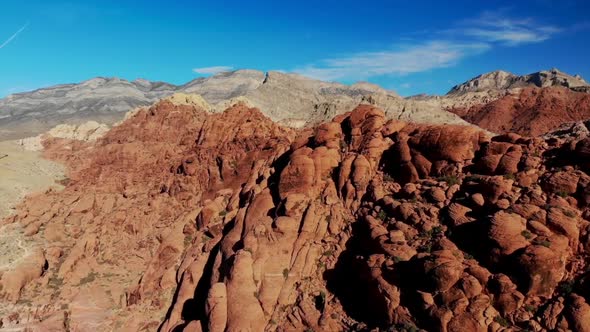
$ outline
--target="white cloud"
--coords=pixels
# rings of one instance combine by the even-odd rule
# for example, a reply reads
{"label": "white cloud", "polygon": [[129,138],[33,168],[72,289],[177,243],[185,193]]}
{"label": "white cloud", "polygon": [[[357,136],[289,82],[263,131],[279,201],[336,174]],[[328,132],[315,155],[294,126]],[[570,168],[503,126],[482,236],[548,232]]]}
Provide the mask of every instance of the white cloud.
{"label": "white cloud", "polygon": [[426,71],[437,68],[448,67],[455,64],[466,56],[485,51],[489,48],[488,44],[479,42],[471,43],[466,43],[438,40],[433,40],[421,44],[400,46],[396,48],[383,51],[358,53],[343,57],[323,60],[316,64],[306,66],[293,70],[302,75],[324,80],[353,79],[365,79],[376,76],[393,74],[402,75]]}
{"label": "white cloud", "polygon": [[234,68],[233,67],[227,66],[214,66],[210,67],[194,68],[193,71],[194,72],[198,74],[207,75],[214,75],[222,72],[226,72],[230,71]]}
{"label": "white cloud", "polygon": [[467,57],[483,53],[494,47],[503,46],[517,46],[522,44],[542,42],[565,30],[554,25],[544,24],[539,24],[531,18],[514,18],[507,16],[505,10],[494,12],[485,12],[477,17],[457,22],[449,29],[429,33],[435,37],[411,44],[399,45],[393,48],[371,52],[359,52],[346,55],[341,57],[324,59],[317,62],[296,68],[292,71],[303,75],[323,80],[365,80],[372,77],[386,75],[404,75],[453,66]]}
{"label": "white cloud", "polygon": [[399,86],[402,88],[407,89],[412,87],[412,84],[408,83],[404,83]]}
{"label": "white cloud", "polygon": [[23,31],[28,27],[29,23],[27,23],[18,30],[11,36],[5,41],[1,44],[0,45],[0,49],[4,48],[6,46],[11,42]]}
{"label": "white cloud", "polygon": [[459,28],[451,31],[488,42],[500,43],[511,46],[516,46],[521,44],[542,42],[564,30],[553,25],[543,25],[536,23],[532,18],[517,19],[504,17],[501,13],[495,12],[486,12],[476,18],[464,21]]}

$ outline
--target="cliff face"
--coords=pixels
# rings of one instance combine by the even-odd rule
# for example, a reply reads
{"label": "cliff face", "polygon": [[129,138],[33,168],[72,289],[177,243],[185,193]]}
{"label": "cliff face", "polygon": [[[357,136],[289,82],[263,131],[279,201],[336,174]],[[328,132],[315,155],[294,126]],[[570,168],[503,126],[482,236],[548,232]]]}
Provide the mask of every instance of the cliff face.
{"label": "cliff face", "polygon": [[10,328],[93,330],[227,331],[300,330],[328,331],[378,329],[445,331],[497,331],[510,326],[536,331],[562,329],[583,330],[590,326],[586,270],[590,239],[588,235],[590,135],[583,122],[546,138],[528,138],[513,134],[490,137],[474,127],[446,125],[419,125],[386,119],[383,111],[367,104],[310,129],[290,130],[272,122],[258,111],[239,104],[222,113],[209,114],[195,106],[163,101],[138,112],[94,143],[54,138],[44,142],[48,155],[69,165],[71,180],[63,191],[46,193],[29,199],[4,224],[25,239],[19,246],[7,243],[19,256],[2,275],[2,325]]}
{"label": "cliff face", "polygon": [[522,135],[536,136],[548,133],[566,123],[586,120],[590,118],[590,94],[559,87],[546,87],[544,88],[526,88],[509,94],[499,99],[467,107],[458,107],[448,109],[467,121],[480,127],[496,133],[516,132]]}

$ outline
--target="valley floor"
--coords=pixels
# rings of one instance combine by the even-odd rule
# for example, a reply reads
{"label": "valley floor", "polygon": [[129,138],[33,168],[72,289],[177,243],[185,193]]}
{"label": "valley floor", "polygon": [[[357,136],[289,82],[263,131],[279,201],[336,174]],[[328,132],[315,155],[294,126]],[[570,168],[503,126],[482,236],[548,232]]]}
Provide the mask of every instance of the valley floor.
{"label": "valley floor", "polygon": [[56,182],[64,178],[64,168],[60,165],[56,163],[42,158],[41,153],[36,151],[28,151],[16,142],[12,141],[0,142],[0,219],[10,214],[14,211],[14,206],[30,193],[43,191],[51,187],[62,187]]}

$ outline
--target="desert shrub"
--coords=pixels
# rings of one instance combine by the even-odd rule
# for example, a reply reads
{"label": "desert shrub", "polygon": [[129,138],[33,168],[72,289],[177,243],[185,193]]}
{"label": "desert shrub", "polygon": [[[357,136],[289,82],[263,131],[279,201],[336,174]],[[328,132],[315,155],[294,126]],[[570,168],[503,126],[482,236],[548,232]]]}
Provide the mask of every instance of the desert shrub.
{"label": "desert shrub", "polygon": [[326,250],[323,254],[323,256],[330,257],[332,257],[334,254],[335,253],[334,250],[330,249],[328,250]]}
{"label": "desert shrub", "polygon": [[505,174],[504,177],[505,179],[510,180],[515,180],[516,178],[514,174],[510,173],[509,174]]}
{"label": "desert shrub", "polygon": [[63,178],[55,180],[56,183],[62,185],[62,186],[66,187],[71,183],[71,179],[68,177],[63,177]]}
{"label": "desert shrub", "polygon": [[576,217],[576,213],[573,211],[568,209],[564,209],[563,212],[564,215],[570,218],[574,218]]}
{"label": "desert shrub", "polygon": [[567,192],[563,191],[559,191],[555,193],[557,194],[557,195],[563,198],[565,198],[569,196],[569,194]]}
{"label": "desert shrub", "polygon": [[453,186],[451,185],[459,184],[460,182],[459,178],[455,175],[449,175],[441,177],[440,178],[439,176],[438,181],[446,182],[448,186]]}
{"label": "desert shrub", "polygon": [[428,243],[419,247],[419,250],[420,252],[431,253],[432,249],[432,243]]}
{"label": "desert shrub", "polygon": [[531,232],[527,230],[523,230],[521,233],[522,236],[526,239],[527,239],[527,240],[532,238],[533,236]]}
{"label": "desert shrub", "polygon": [[508,327],[510,326],[510,322],[505,318],[500,316],[496,316],[494,320],[503,327]]}
{"label": "desert shrub", "polygon": [[192,243],[193,237],[190,235],[186,235],[184,239],[184,244],[185,248],[191,245]]}
{"label": "desert shrub", "polygon": [[62,286],[63,284],[63,278],[60,278],[54,275],[54,276],[49,279],[48,283],[48,287],[56,289]]}
{"label": "desert shrub", "polygon": [[395,180],[392,176],[386,173],[383,176],[383,180],[387,182],[394,182]]}
{"label": "desert shrub", "polygon": [[99,274],[93,271],[94,272],[91,272],[85,277],[81,279],[79,285],[82,285],[95,281],[97,276]]}
{"label": "desert shrub", "polygon": [[557,288],[558,292],[564,295],[568,295],[573,292],[574,288],[574,282],[573,280],[571,281],[565,281],[560,283]]}
{"label": "desert shrub", "polygon": [[419,236],[422,238],[429,239],[433,237],[443,233],[443,227],[441,226],[435,226],[428,230],[424,231],[421,232]]}

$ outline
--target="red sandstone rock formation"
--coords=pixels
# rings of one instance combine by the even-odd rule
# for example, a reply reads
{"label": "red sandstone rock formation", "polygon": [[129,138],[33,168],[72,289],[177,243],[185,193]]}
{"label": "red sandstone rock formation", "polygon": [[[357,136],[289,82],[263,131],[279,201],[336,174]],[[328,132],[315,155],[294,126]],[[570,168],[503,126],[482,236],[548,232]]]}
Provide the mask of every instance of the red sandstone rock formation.
{"label": "red sandstone rock formation", "polygon": [[504,133],[513,132],[523,135],[535,136],[547,133],[558,128],[562,124],[570,122],[583,121],[590,119],[590,94],[559,87],[548,87],[544,88],[525,88],[521,91],[484,104],[475,105],[467,109],[449,109],[467,121],[495,133]]}
{"label": "red sandstone rock formation", "polygon": [[[208,114],[191,106],[178,106],[162,102],[143,110],[92,145],[55,140],[47,142],[47,154],[69,163],[72,181],[63,192],[49,192],[24,202],[17,215],[4,221],[25,228],[27,236],[44,250],[34,260],[19,282],[5,272],[0,280],[5,301],[17,301],[15,309],[2,311],[3,326],[49,330],[272,331],[422,330],[426,331],[585,330],[590,324],[587,264],[590,242],[589,229],[590,137],[581,130],[544,139],[508,134],[491,138],[472,128],[456,126],[421,126],[385,120],[382,110],[364,105],[315,128],[295,131],[277,126],[254,109],[239,105],[219,114]],[[22,301],[32,301],[30,310]]]}

